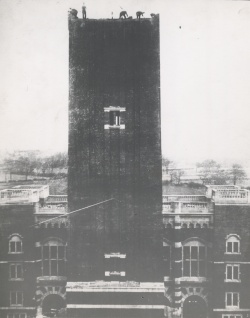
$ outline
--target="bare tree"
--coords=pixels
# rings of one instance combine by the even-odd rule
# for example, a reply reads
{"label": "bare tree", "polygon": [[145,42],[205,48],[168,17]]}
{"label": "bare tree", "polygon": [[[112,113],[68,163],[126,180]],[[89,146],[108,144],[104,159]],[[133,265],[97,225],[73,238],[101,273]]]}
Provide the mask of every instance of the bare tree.
{"label": "bare tree", "polygon": [[163,157],[162,159],[162,163],[163,171],[167,174],[169,171],[169,165],[173,162],[168,159],[169,158]]}
{"label": "bare tree", "polygon": [[230,175],[234,185],[236,185],[238,181],[239,182],[246,178],[246,173],[243,168],[240,164],[235,164],[237,163],[233,164],[231,169],[230,171]]}
{"label": "bare tree", "polygon": [[229,177],[228,172],[223,169],[222,169],[220,164],[213,160],[206,160],[200,163],[197,163],[197,167],[199,172],[200,177],[203,182],[203,184],[224,184],[228,181]]}

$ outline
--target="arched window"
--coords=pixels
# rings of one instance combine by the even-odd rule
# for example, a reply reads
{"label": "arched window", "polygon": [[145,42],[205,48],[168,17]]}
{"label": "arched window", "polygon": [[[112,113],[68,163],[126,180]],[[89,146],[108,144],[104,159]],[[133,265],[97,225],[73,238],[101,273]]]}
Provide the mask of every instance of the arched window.
{"label": "arched window", "polygon": [[51,239],[41,246],[42,268],[42,276],[64,276],[65,274],[66,249],[66,246],[58,239]]}
{"label": "arched window", "polygon": [[198,241],[190,241],[186,243],[184,243],[183,250],[183,276],[188,277],[205,277],[206,275],[206,268],[207,252],[207,248],[205,245]]}
{"label": "arched window", "polygon": [[231,254],[239,254],[240,252],[240,237],[236,234],[231,234],[226,237],[226,253]]}
{"label": "arched window", "polygon": [[22,248],[23,248],[22,244],[22,240],[21,236],[17,234],[13,234],[13,236],[12,234],[9,240],[9,253],[21,253],[23,252]]}

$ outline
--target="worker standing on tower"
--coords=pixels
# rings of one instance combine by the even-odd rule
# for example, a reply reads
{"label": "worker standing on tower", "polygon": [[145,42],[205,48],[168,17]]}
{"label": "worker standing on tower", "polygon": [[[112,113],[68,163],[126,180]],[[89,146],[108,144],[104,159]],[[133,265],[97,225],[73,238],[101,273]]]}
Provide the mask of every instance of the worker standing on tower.
{"label": "worker standing on tower", "polygon": [[86,8],[85,3],[83,3],[82,10],[83,19],[86,19]]}

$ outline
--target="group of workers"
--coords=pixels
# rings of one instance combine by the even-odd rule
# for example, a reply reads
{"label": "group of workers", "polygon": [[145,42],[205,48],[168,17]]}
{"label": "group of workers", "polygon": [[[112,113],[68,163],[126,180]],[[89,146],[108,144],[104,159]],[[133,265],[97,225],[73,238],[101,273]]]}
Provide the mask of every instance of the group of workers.
{"label": "group of workers", "polygon": [[[131,18],[133,17],[129,17],[126,11],[121,11],[119,17],[121,19]],[[82,15],[83,19],[86,19],[87,16],[86,11],[86,7],[84,3],[83,2],[82,11]],[[75,18],[77,18],[78,11],[75,9],[71,9],[71,7],[69,13]],[[145,12],[139,11],[137,11],[136,14],[136,18],[139,19],[142,17]],[[151,16],[152,18],[156,15],[152,13]],[[113,17],[113,11],[112,13],[112,19]]]}

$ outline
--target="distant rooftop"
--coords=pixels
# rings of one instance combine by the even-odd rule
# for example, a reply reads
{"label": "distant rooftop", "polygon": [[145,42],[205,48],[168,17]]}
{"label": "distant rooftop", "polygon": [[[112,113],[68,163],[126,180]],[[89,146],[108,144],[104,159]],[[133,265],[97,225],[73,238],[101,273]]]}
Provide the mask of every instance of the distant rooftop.
{"label": "distant rooftop", "polygon": [[216,204],[235,204],[239,205],[244,204],[250,204],[250,191],[246,189],[242,189],[238,186],[234,185],[210,185],[205,187],[207,187],[206,195],[208,199],[209,198]]}
{"label": "distant rooftop", "polygon": [[28,185],[20,185],[7,189],[0,190],[0,205],[7,204],[19,204],[36,203],[40,202],[41,206],[39,210],[42,208],[47,211],[57,210],[60,211],[67,211],[67,195],[49,195],[49,185],[30,184]]}
{"label": "distant rooftop", "polygon": [[5,189],[0,191],[0,204],[15,204],[34,203],[38,203],[39,201],[39,191],[36,189]]}

